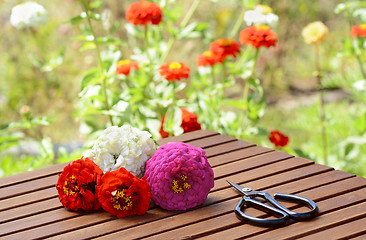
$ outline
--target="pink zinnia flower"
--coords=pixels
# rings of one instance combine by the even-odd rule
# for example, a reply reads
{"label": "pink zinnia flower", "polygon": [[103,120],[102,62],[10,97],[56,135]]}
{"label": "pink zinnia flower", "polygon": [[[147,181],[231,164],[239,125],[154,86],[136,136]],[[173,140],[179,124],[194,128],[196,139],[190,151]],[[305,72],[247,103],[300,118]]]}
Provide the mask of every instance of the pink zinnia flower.
{"label": "pink zinnia flower", "polygon": [[203,149],[179,142],[173,142],[159,147],[155,154],[146,164],[146,168],[145,177],[150,186],[151,192],[151,198],[156,204],[165,209],[170,210],[186,210],[202,204],[206,199],[210,189],[214,186],[214,174]]}

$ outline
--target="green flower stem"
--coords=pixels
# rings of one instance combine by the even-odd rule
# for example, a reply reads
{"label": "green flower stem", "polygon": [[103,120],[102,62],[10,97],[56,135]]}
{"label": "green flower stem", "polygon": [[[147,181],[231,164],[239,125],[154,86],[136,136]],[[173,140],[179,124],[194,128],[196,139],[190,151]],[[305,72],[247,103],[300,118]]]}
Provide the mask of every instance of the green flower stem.
{"label": "green flower stem", "polygon": [[35,137],[38,142],[40,147],[42,148],[44,152],[47,152],[47,148],[46,150],[42,143],[42,139],[39,133],[36,129],[32,122],[32,118],[29,113],[29,115],[27,116],[25,116],[26,121],[28,122],[31,130],[34,134]]}
{"label": "green flower stem", "polygon": [[[366,74],[361,58],[359,51],[358,52],[354,44],[352,42],[352,48],[355,53],[355,54],[363,79],[366,79]],[[347,8],[346,15],[350,29],[351,29],[354,23],[353,24],[352,13],[349,8],[348,10]],[[356,40],[355,40],[357,44],[358,47],[359,43],[359,39],[358,36]]]}
{"label": "green flower stem", "polygon": [[[187,12],[180,25],[181,28],[184,28],[189,22],[197,8],[201,0],[194,0],[191,6]],[[172,36],[169,40],[167,44],[167,51],[163,54],[161,59],[161,63],[164,63],[172,48],[176,40],[176,36]]]}
{"label": "green flower stem", "polygon": [[238,33],[241,26],[244,20],[243,20],[246,9],[243,7],[241,12],[240,13],[239,18],[238,16],[237,20],[234,25],[231,32],[230,33],[229,37],[232,38],[234,38],[237,34]]}
{"label": "green flower stem", "polygon": [[320,88],[320,113],[321,131],[323,147],[323,157],[325,165],[329,164],[328,163],[327,156],[328,152],[328,148],[326,132],[325,121],[326,120],[325,113],[325,105],[324,94],[324,90],[322,86],[322,78],[320,66],[319,55],[319,46],[316,44],[314,44],[314,53],[315,61],[316,77],[318,84]]}
{"label": "green flower stem", "polygon": [[149,61],[149,77],[150,81],[153,81],[152,62],[152,61],[148,48],[149,50],[148,33],[148,25],[147,23],[144,27],[144,45],[148,61]]}
{"label": "green flower stem", "polygon": [[[173,88],[172,93],[173,91],[172,98],[172,102],[170,108],[171,106],[170,126],[173,127],[174,125],[174,109],[176,98],[175,100],[176,88],[176,84],[175,79],[172,83]],[[173,128],[172,128],[170,129],[169,130],[169,136],[173,136]]]}
{"label": "green flower stem", "polygon": [[[259,54],[259,50],[261,49],[257,48],[256,49],[254,57],[254,61],[253,66],[252,66],[250,75],[247,80],[249,79],[250,79],[254,76],[255,70],[255,69],[257,62]],[[244,88],[243,95],[243,99],[246,103],[247,105],[248,103],[249,88],[249,84],[248,81],[246,81]]]}
{"label": "green flower stem", "polygon": [[360,70],[363,78],[364,79],[366,80],[366,73],[364,69],[360,54],[358,51],[355,51],[356,58],[359,65]]}
{"label": "green flower stem", "polygon": [[211,69],[211,81],[212,87],[215,83],[216,84],[215,72],[214,71],[214,66],[212,66]]}
{"label": "green flower stem", "polygon": [[[222,84],[225,84],[226,82],[227,70],[226,59],[224,59],[222,63]],[[224,91],[224,86],[223,89]]]}
{"label": "green flower stem", "polygon": [[[101,57],[101,53],[98,41],[97,42],[97,37],[92,25],[88,7],[85,1],[86,0],[82,0],[81,3],[84,10],[86,14],[89,27],[90,27],[90,30],[93,36],[93,40],[96,48],[96,52],[98,61],[98,64],[100,69],[100,73],[102,77],[102,86],[104,98],[104,102],[106,110],[109,111],[110,109],[109,102],[108,104],[107,85],[107,79],[105,75],[102,58]],[[112,126],[114,125],[113,119],[111,115],[107,115],[109,116],[109,120]]]}
{"label": "green flower stem", "polygon": [[244,86],[243,95],[243,101],[245,104],[244,108],[242,110],[242,126],[244,128],[246,120],[246,115],[248,111],[248,106],[249,102],[248,100],[249,94],[249,90],[250,88],[248,80],[252,78],[255,74],[255,70],[259,55],[260,48],[256,48],[254,56],[254,61],[253,65],[251,69],[250,75],[247,79]]}

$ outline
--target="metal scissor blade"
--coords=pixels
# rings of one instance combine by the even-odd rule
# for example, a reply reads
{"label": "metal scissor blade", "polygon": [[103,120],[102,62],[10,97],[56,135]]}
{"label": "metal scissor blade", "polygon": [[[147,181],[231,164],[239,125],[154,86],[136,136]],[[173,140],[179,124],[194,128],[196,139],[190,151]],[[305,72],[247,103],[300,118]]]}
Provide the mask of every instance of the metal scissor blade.
{"label": "metal scissor blade", "polygon": [[244,191],[243,192],[243,187],[239,185],[228,180],[225,180],[238,191],[243,195],[244,195],[248,194]]}

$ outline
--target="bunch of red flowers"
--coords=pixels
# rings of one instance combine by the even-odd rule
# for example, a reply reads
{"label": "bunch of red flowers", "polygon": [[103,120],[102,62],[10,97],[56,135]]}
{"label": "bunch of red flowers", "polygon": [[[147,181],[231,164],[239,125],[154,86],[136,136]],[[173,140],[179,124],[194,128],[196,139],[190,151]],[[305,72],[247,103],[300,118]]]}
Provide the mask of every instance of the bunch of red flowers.
{"label": "bunch of red flowers", "polygon": [[[180,108],[182,113],[182,121],[181,126],[185,133],[194,131],[199,130],[201,129],[201,125],[198,122],[196,114],[193,113],[184,108]],[[169,137],[169,133],[165,131],[164,132],[164,127],[165,115],[162,119],[161,123],[161,127],[159,132],[162,138],[164,138]]]}
{"label": "bunch of red flowers", "polygon": [[135,176],[123,168],[103,174],[102,170],[92,161],[88,158],[81,158],[67,165],[59,176],[56,188],[59,194],[59,199],[63,206],[73,211],[82,210],[97,210],[102,207],[103,209],[119,218],[131,215],[143,215],[148,209],[150,201],[150,189],[146,180],[144,177],[140,179]]}

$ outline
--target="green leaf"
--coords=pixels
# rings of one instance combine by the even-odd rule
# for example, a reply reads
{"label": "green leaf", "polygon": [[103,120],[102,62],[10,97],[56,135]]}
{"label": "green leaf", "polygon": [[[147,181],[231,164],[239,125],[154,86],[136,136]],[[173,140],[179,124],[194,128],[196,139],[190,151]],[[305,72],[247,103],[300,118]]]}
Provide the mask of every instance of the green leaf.
{"label": "green leaf", "polygon": [[101,78],[99,73],[99,69],[95,68],[91,69],[83,76],[83,77],[81,81],[81,91],[85,89],[84,88],[90,85],[95,85],[93,84],[101,83]]}
{"label": "green leaf", "polygon": [[31,118],[31,123],[33,127],[38,126],[47,126],[51,124],[49,123],[53,122],[49,119],[45,117],[36,117],[32,119]]}
{"label": "green leaf", "polygon": [[102,0],[96,0],[92,1],[89,5],[89,8],[93,9],[97,9],[102,7],[104,3]]}
{"label": "green leaf", "polygon": [[195,23],[191,23],[181,30],[179,32],[177,36],[178,39],[182,39],[187,37],[196,27],[199,24]]}
{"label": "green leaf", "polygon": [[82,12],[81,14],[77,16],[72,18],[69,20],[71,24],[75,25],[80,22],[86,18],[86,16],[85,12]]}
{"label": "green leaf", "polygon": [[366,112],[364,113],[358,118],[354,121],[354,126],[355,128],[361,135],[366,133]]}

